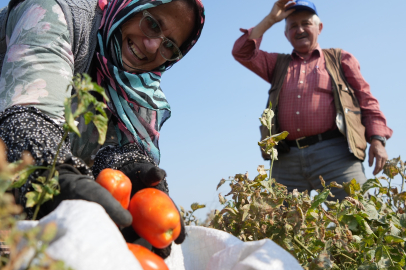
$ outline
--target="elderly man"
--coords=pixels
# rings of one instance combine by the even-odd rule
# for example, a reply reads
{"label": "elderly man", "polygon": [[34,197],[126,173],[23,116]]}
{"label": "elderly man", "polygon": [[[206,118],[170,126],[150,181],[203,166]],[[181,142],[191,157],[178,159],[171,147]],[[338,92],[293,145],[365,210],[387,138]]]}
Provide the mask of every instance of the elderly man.
{"label": "elderly man", "polygon": [[[338,183],[348,182],[354,178],[361,184],[366,181],[362,162],[365,158],[366,142],[370,142],[369,157],[369,167],[375,162],[374,175],[381,171],[387,159],[385,144],[392,134],[392,130],[387,127],[385,118],[379,107],[378,101],[371,94],[369,84],[363,79],[358,62],[352,54],[340,49],[322,50],[318,43],[318,37],[324,27],[317,14],[316,6],[311,1],[299,0],[295,2],[287,0],[277,0],[270,13],[256,26],[248,30],[241,29],[244,34],[236,41],[233,50],[233,55],[237,61],[273,85],[268,95],[276,115],[272,132],[288,131],[289,135],[279,153],[278,161],[274,163],[273,176],[278,182],[287,186],[289,191],[296,188],[300,191],[318,189],[322,188],[318,175],[323,176],[327,183],[334,181]],[[284,18],[286,22],[285,36],[294,48],[291,54],[268,53],[259,49],[263,33]],[[335,199],[342,199],[347,195],[343,189],[332,189]]]}

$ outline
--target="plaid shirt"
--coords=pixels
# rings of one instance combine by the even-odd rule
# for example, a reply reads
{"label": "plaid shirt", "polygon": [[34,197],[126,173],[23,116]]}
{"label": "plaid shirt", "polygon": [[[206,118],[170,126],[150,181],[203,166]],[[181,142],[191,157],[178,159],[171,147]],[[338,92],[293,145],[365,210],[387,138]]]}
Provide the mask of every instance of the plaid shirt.
{"label": "plaid shirt", "polygon": [[[331,85],[331,79],[326,69],[322,50],[318,47],[312,53],[309,59],[305,60],[293,51],[292,58],[279,98],[279,108],[278,117],[280,129],[289,132],[288,140],[315,135],[337,128],[335,122],[336,113]],[[366,128],[366,138],[368,142],[371,135],[379,135],[389,139],[393,132],[386,124],[386,119],[380,110],[378,101],[371,94],[369,84],[365,81],[360,72],[360,67],[356,58],[349,53],[343,50],[341,65],[347,81],[354,90],[362,111],[362,122]],[[244,34],[235,43],[233,50],[233,55],[236,60],[268,82],[271,82],[277,59],[277,53],[268,53],[259,49],[262,38],[252,40],[248,39],[251,30],[240,29]]]}

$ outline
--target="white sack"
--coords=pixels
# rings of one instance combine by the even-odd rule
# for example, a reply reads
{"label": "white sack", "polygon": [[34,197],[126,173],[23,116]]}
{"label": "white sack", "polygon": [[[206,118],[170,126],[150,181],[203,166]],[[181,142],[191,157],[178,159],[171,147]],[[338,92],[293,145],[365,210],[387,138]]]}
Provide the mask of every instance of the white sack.
{"label": "white sack", "polygon": [[99,204],[91,202],[79,200],[65,200],[55,210],[38,222],[20,222],[19,227],[27,229],[36,225],[41,226],[53,221],[57,223],[59,233],[56,240],[50,244],[46,252],[51,257],[58,260],[63,260],[65,264],[76,270],[143,270],[133,255],[128,249],[125,241],[117,227],[104,210]]}
{"label": "white sack", "polygon": [[[267,239],[259,241],[243,242],[232,235],[222,231],[198,226],[187,226],[186,231],[188,235],[185,241],[181,246],[181,250],[184,258],[184,268],[169,268],[173,270],[260,270],[264,269],[269,270],[301,270],[303,269],[294,257],[289,253],[272,241]],[[176,252],[172,252],[168,260],[173,256],[178,256]]]}
{"label": "white sack", "polygon": [[[66,264],[77,270],[143,270],[138,262],[129,250],[122,236],[117,227],[100,205],[90,202],[78,200],[64,201],[51,213],[39,221],[22,221],[18,223],[19,229],[28,229],[35,226],[42,226],[53,221],[57,223],[59,231],[56,239],[50,245],[47,252],[52,258],[65,261]],[[187,237],[182,245],[172,244],[172,254],[165,260],[170,270],[299,270],[303,269],[293,256],[272,241],[266,240],[247,242],[243,242],[232,235],[222,231],[196,226],[186,226]]]}

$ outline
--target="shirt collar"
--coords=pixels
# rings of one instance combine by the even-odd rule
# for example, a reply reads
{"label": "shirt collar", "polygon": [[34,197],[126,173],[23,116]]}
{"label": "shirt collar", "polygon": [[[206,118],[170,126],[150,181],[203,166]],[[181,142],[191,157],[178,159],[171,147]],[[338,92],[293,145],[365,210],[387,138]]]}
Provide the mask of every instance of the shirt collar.
{"label": "shirt collar", "polygon": [[[318,43],[316,49],[312,51],[311,56],[311,57],[313,56],[320,57],[322,54],[322,50],[319,45]],[[303,59],[302,57],[298,55],[294,49],[293,50],[291,54],[291,55],[293,59],[298,58]]]}

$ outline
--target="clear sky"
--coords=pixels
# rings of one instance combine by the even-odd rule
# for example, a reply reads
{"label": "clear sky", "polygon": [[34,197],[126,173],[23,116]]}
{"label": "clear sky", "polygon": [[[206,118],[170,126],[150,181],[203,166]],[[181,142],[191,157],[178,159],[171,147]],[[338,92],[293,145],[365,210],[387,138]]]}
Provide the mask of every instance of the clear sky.
{"label": "clear sky", "polygon": [[[172,108],[172,117],[166,122],[161,131],[160,146],[162,155],[161,168],[167,170],[170,194],[177,204],[189,209],[191,203],[196,202],[207,204],[207,208],[197,212],[198,218],[204,218],[209,209],[219,208],[216,186],[221,179],[240,173],[249,172],[250,177],[255,177],[258,164],[269,167],[269,163],[262,160],[257,142],[259,138],[259,118],[265,106],[269,84],[234,60],[231,53],[234,42],[241,34],[238,28],[249,28],[254,26],[271,11],[274,0],[202,0],[206,10],[206,23],[199,41],[184,59],[163,75],[162,88]],[[322,48],[341,48],[353,54],[360,61],[362,75],[370,84],[373,95],[377,98],[386,117],[388,125],[395,132],[387,144],[387,150],[390,158],[401,156],[406,159],[405,127],[406,75],[406,54],[405,50],[406,34],[404,23],[406,0],[395,0],[387,2],[375,0],[365,1],[343,0],[338,1],[324,0],[315,0],[319,15],[324,25],[324,29],[319,37],[319,43]],[[269,52],[291,53],[292,48],[284,36],[284,22],[280,22],[265,33],[261,48]],[[372,177],[372,169],[364,162],[367,177]],[[224,195],[230,190],[225,184],[219,191]],[[8,1],[0,0],[0,6],[5,6]]]}

